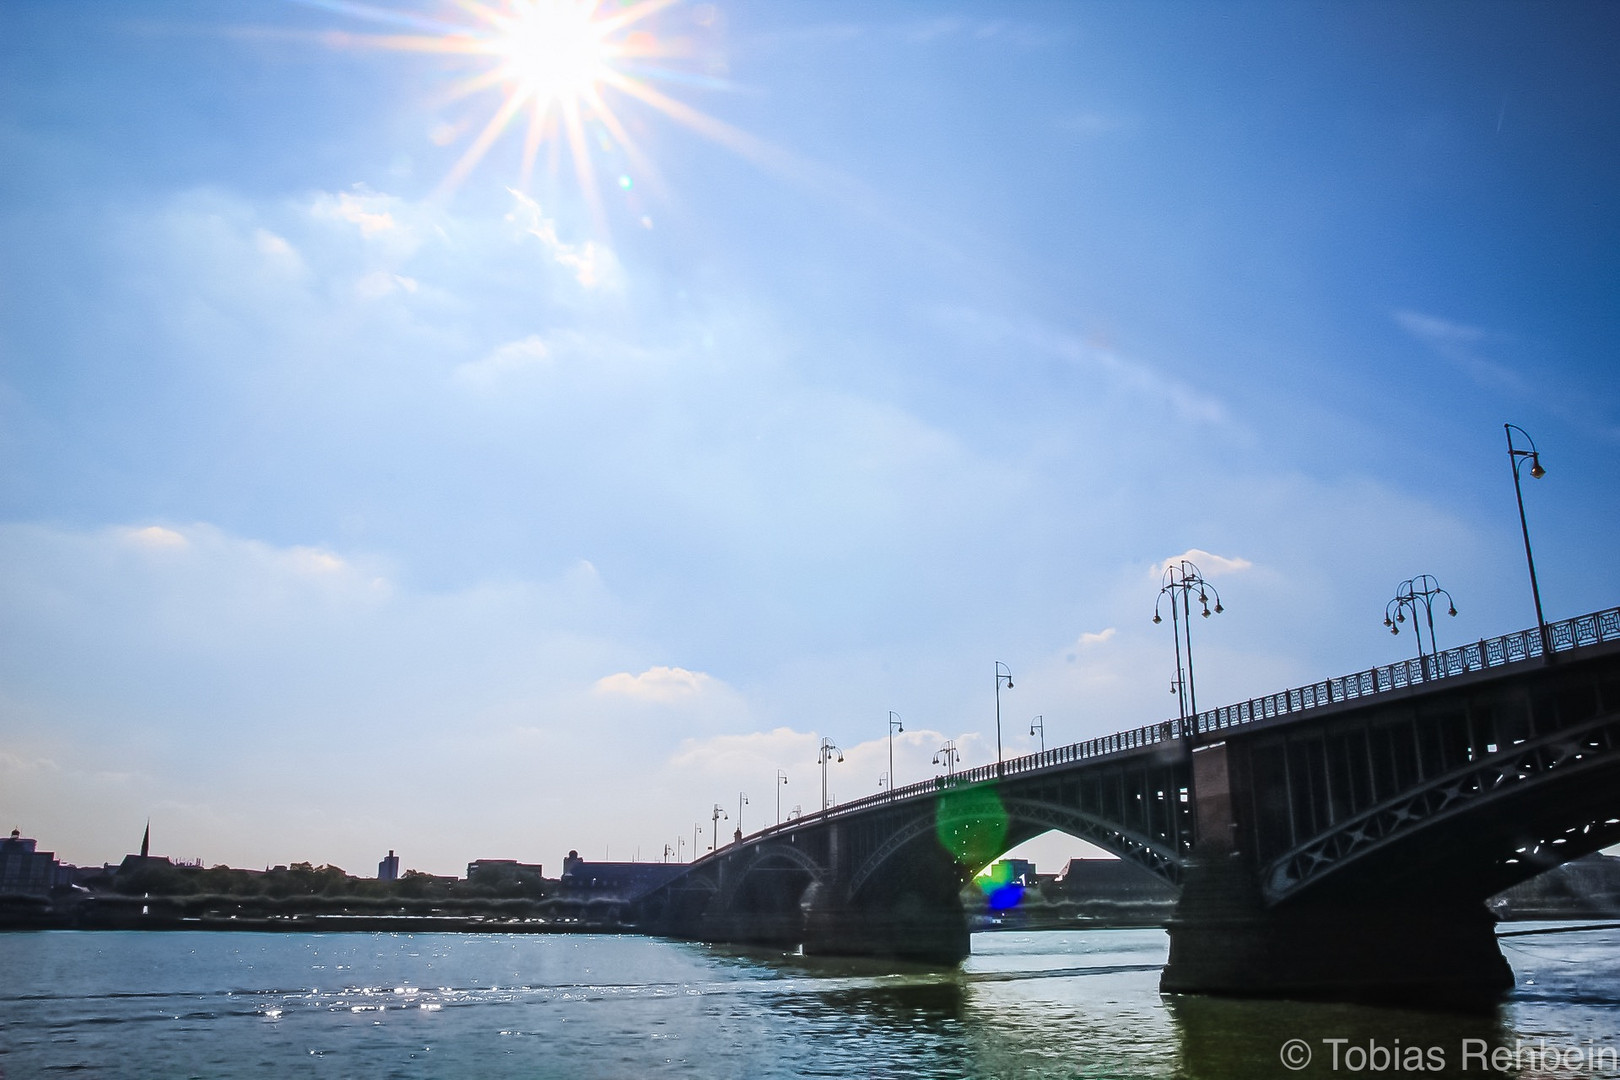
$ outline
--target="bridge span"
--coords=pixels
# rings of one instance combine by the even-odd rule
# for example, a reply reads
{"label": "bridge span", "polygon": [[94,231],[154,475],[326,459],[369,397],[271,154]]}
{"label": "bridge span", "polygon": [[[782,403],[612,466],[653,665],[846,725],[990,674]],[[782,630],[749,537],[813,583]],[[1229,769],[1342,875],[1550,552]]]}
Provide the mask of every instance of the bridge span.
{"label": "bridge span", "polygon": [[1182,722],[1167,721],[903,787],[769,827],[693,862],[686,872],[635,900],[632,914],[645,931],[696,940],[802,947],[806,953],[956,963],[969,952],[969,933],[959,891],[974,873],[1016,845],[1054,828],[1129,859],[1180,889],[1161,986],[1165,991],[1380,1000],[1490,999],[1512,988],[1512,974],[1497,945],[1486,898],[1545,869],[1620,842],[1620,608],[1524,631],[1210,710]]}

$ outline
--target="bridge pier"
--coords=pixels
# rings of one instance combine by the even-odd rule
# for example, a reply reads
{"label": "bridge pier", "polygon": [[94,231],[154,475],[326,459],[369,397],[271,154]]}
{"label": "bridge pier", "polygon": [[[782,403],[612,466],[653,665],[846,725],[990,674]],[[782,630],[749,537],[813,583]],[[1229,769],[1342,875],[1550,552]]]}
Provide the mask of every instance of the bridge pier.
{"label": "bridge pier", "polygon": [[1497,945],[1494,919],[1481,901],[1429,896],[1373,898],[1346,897],[1338,901],[1283,904],[1268,909],[1259,896],[1254,869],[1236,853],[1194,858],[1185,869],[1182,895],[1170,924],[1170,955],[1160,981],[1162,992],[1465,1007],[1493,1003],[1513,988],[1513,974]]}
{"label": "bridge pier", "polygon": [[1513,975],[1495,940],[1495,920],[1480,899],[1443,893],[1416,880],[1407,892],[1343,891],[1267,905],[1252,856],[1239,849],[1235,807],[1243,802],[1245,777],[1230,770],[1224,743],[1201,748],[1192,756],[1198,840],[1182,871],[1182,892],[1169,925],[1170,954],[1161,978],[1161,992],[1465,1007],[1494,1002],[1513,988]]}
{"label": "bridge pier", "polygon": [[897,905],[887,908],[828,903],[814,888],[808,898],[802,945],[805,955],[884,958],[931,965],[954,966],[970,954],[970,930],[958,895],[953,893],[947,902],[922,903],[915,894],[906,894]]}

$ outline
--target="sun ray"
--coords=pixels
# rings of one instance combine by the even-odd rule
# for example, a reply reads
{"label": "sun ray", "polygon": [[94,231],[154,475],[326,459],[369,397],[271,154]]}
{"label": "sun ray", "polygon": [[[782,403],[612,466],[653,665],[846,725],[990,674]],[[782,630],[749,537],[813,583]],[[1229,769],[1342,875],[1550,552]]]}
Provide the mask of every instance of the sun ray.
{"label": "sun ray", "polygon": [[439,187],[440,194],[447,194],[455,189],[476,166],[524,103],[522,99],[515,97],[508,97],[460,159]]}

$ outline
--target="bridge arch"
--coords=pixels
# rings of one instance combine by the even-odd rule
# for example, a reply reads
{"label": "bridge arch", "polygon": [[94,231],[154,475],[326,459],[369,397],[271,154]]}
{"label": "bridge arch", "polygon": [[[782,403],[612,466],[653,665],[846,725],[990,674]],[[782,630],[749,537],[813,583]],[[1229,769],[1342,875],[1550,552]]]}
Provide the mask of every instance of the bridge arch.
{"label": "bridge arch", "polygon": [[[1041,832],[1054,829],[1086,841],[1143,867],[1173,885],[1179,885],[1181,855],[1160,841],[1125,828],[1115,822],[1072,806],[1024,797],[1000,797],[996,800],[1009,825],[1042,826]],[[901,852],[926,837],[938,836],[939,830],[972,825],[982,820],[984,811],[978,807],[938,800],[920,808],[895,830],[857,867],[849,883],[850,896],[858,895],[868,882]]]}
{"label": "bridge arch", "polygon": [[809,884],[826,885],[828,871],[809,854],[792,843],[769,840],[752,846],[746,855],[741,856],[742,865],[737,871],[725,873],[716,897],[722,911],[731,909],[739,892],[754,873],[769,868],[765,865],[772,860],[784,860],[804,871],[809,876]]}

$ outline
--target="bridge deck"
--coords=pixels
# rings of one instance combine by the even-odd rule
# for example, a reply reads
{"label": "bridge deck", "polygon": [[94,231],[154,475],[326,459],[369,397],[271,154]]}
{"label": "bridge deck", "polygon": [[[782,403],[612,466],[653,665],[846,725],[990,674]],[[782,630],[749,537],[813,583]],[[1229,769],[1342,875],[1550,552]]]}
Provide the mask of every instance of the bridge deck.
{"label": "bridge deck", "polygon": [[[1412,692],[1441,680],[1456,679],[1543,658],[1542,635],[1535,627],[1464,645],[1419,659],[1414,658],[1199,712],[1191,719],[1195,744],[1199,737],[1296,721],[1335,707],[1362,704],[1371,699]],[[941,789],[1070,766],[1075,762],[1134,754],[1182,739],[1180,719],[1169,720],[967,770],[844,803],[757,831],[744,839],[750,842],[876,808],[936,795]],[[1547,624],[1546,637],[1555,655],[1620,641],[1620,607]],[[724,848],[695,860],[694,865],[724,854]]]}

